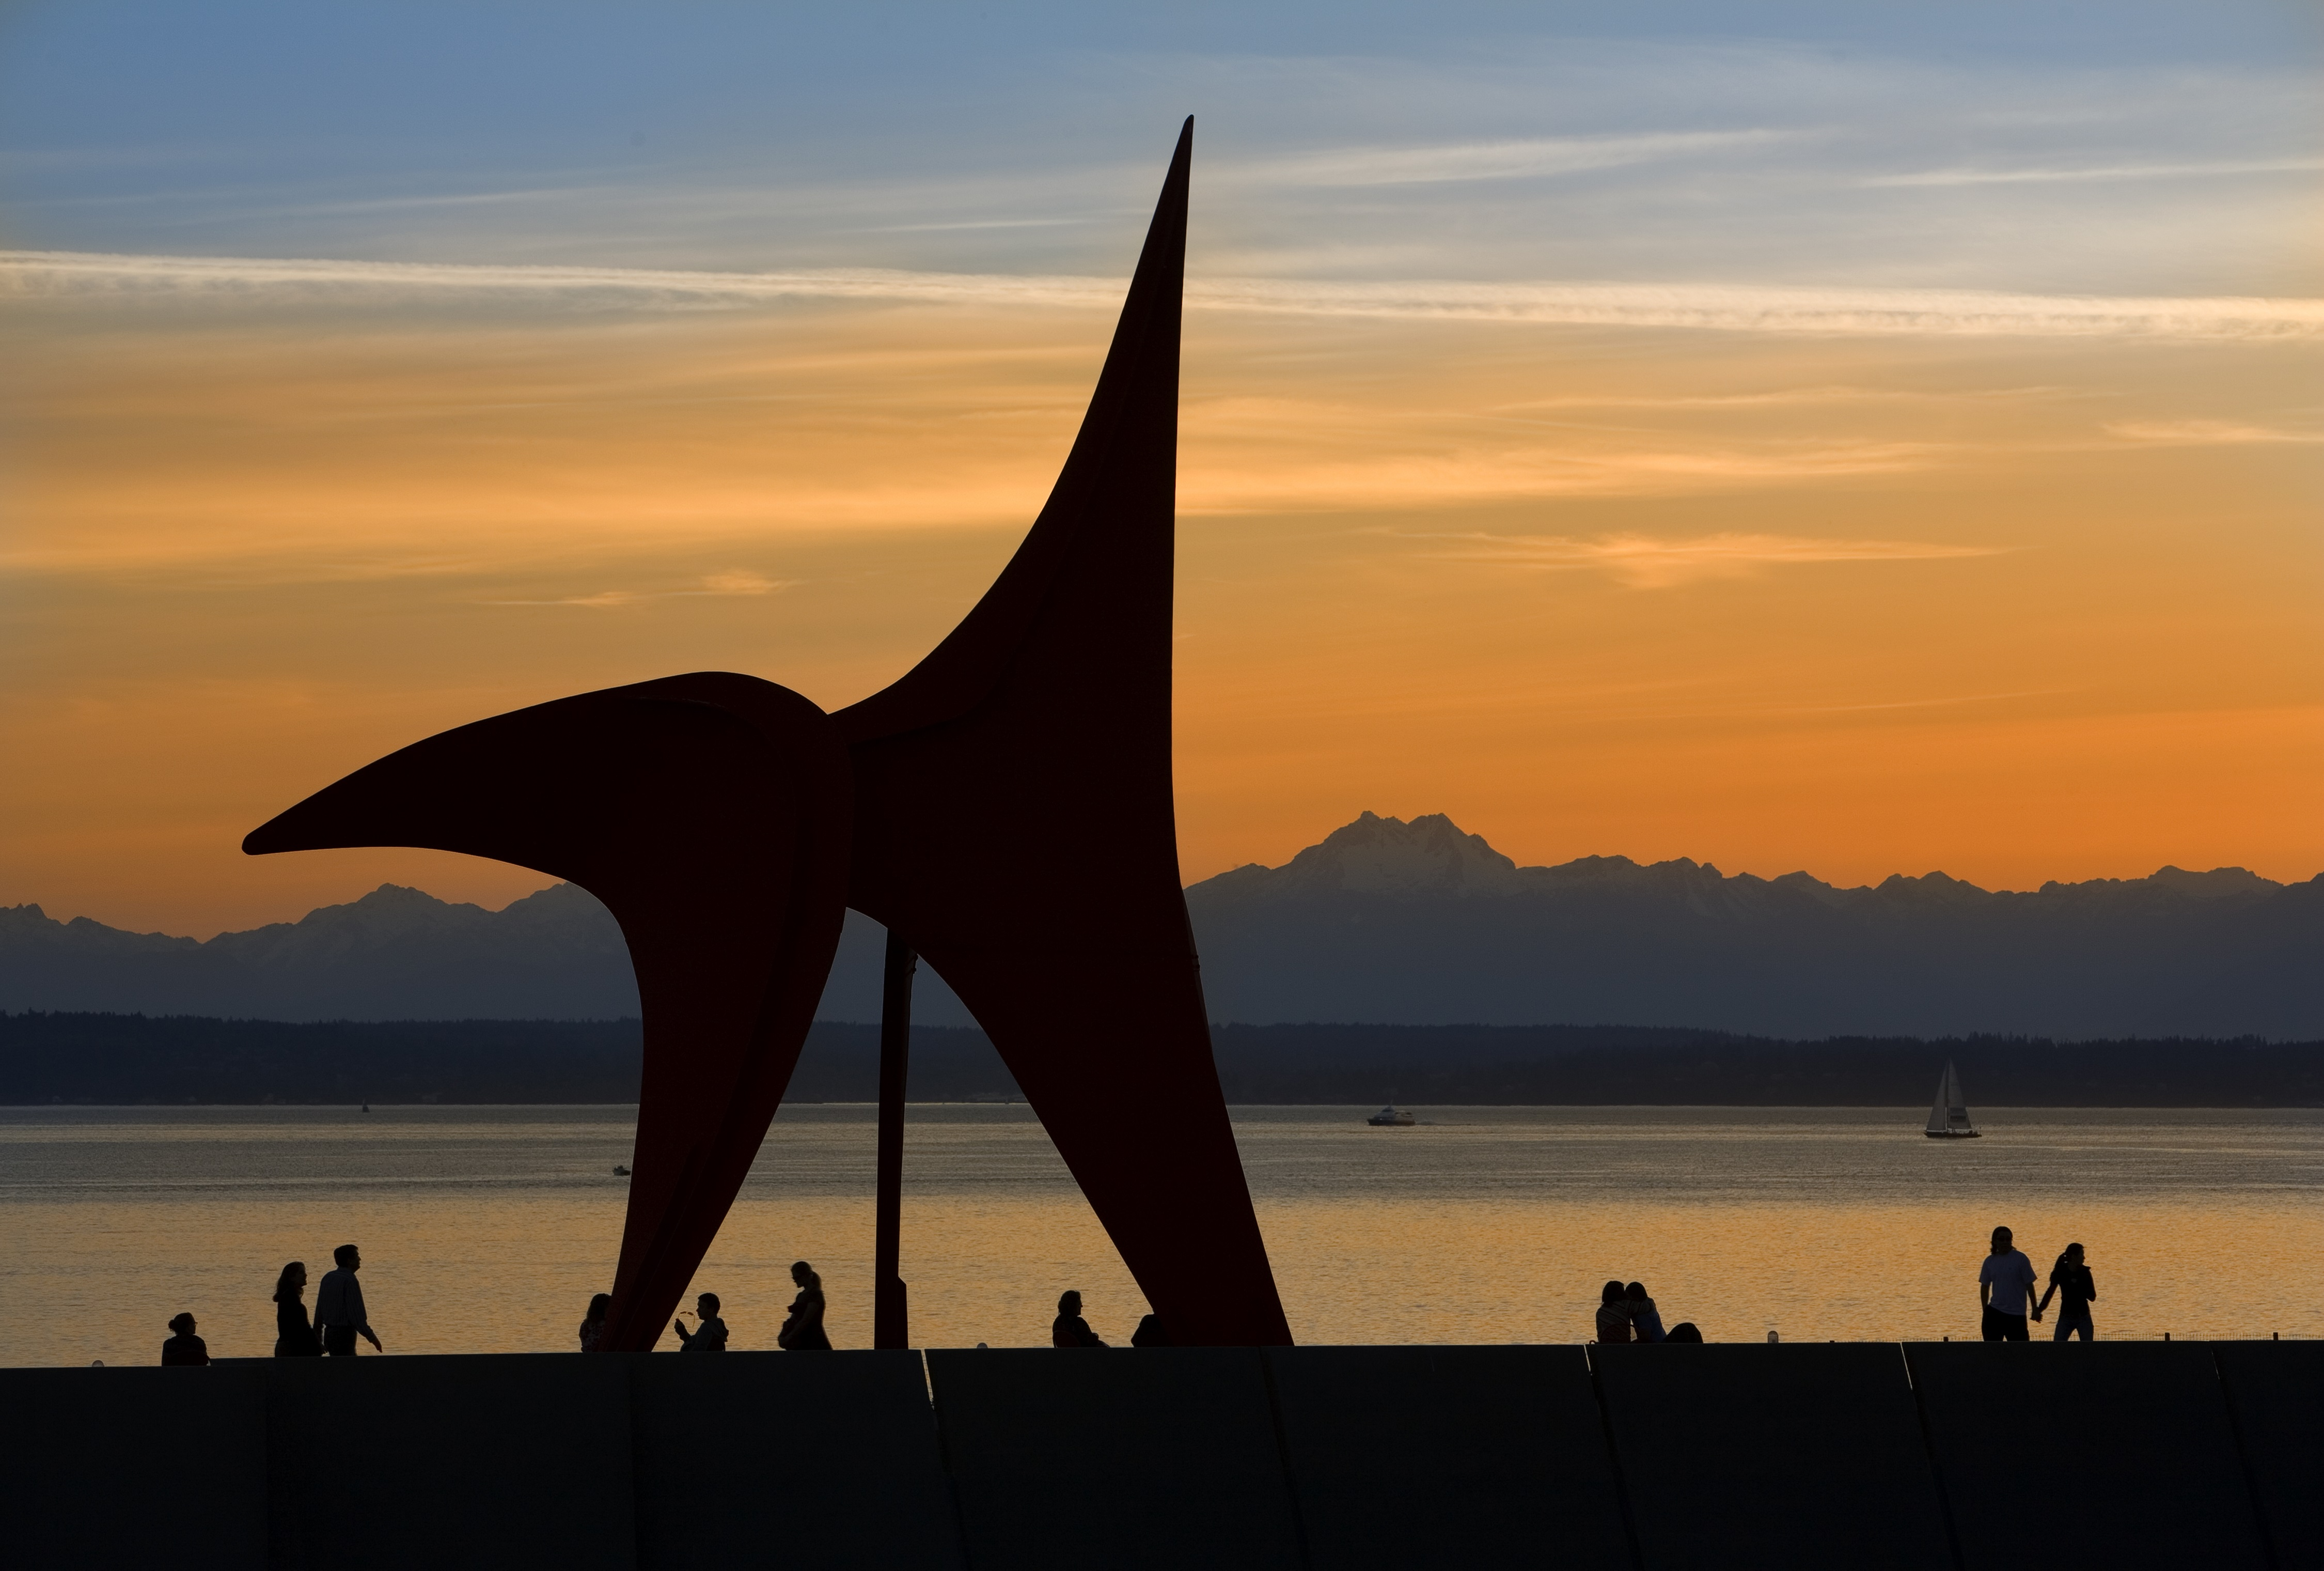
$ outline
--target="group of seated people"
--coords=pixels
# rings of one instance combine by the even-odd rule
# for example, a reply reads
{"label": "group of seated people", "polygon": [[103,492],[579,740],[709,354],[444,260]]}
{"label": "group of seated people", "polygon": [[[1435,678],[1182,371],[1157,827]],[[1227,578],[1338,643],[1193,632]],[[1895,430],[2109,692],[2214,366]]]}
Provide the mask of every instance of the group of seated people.
{"label": "group of seated people", "polygon": [[[1057,1348],[1105,1347],[1109,1345],[1098,1336],[1083,1316],[1083,1296],[1074,1289],[1061,1294],[1052,1328],[1052,1346]],[[1172,1345],[1158,1314],[1149,1313],[1142,1317],[1131,1338],[1132,1347],[1157,1347]]]}
{"label": "group of seated people", "polygon": [[1658,1309],[1642,1282],[1609,1280],[1603,1285],[1600,1305],[1595,1316],[1595,1340],[1600,1343],[1702,1343],[1703,1337],[1692,1322],[1683,1322],[1665,1331]]}

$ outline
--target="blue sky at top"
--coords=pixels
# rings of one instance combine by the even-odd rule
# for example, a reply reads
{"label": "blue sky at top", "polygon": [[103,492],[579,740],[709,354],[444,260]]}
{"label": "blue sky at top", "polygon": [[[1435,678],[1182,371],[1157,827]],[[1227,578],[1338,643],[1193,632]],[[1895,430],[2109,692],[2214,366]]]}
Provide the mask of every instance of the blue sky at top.
{"label": "blue sky at top", "polygon": [[1949,5],[908,6],[124,4],[19,4],[0,14],[0,245],[26,249],[706,268],[871,266],[998,272],[1114,273],[1179,115],[1199,119],[1197,272],[1261,276],[1910,285],[2100,293],[2312,294],[2320,12],[2296,3]]}

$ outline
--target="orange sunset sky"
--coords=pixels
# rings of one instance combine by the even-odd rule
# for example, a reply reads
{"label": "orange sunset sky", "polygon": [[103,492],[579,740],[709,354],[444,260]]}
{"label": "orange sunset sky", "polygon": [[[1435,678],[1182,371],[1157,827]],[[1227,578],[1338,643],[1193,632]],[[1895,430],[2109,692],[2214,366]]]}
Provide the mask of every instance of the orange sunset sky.
{"label": "orange sunset sky", "polygon": [[229,5],[220,38],[106,31],[107,6],[28,6],[0,21],[0,355],[6,361],[0,902],[195,936],[296,917],[389,880],[495,906],[547,881],[525,870],[413,850],[243,858],[244,831],[355,766],[444,727],[572,692],[696,669],[752,672],[836,708],[889,683],[954,624],[1016,547],[1074,435],[1177,121],[1197,115],[1180,472],[1176,776],[1185,875],[1284,859],[1359,812],[1444,813],[1525,864],[1615,854],[1852,883],[1938,869],[1992,888],[2236,864],[2284,881],[2324,873],[2324,591],[2315,38],[2296,7],[2223,5],[2193,43],[2162,10],[2104,44],[1965,9],[1962,37],[1869,33],[1826,8],[1771,9],[1748,35],[1681,6],[1629,36],[1454,6],[1430,28],[1366,12],[1332,48],[1202,12],[1167,37],[1028,11],[1006,38],[773,36],[747,11],[592,9],[542,68],[536,11],[486,8],[454,62],[396,42],[430,7],[351,21]]}

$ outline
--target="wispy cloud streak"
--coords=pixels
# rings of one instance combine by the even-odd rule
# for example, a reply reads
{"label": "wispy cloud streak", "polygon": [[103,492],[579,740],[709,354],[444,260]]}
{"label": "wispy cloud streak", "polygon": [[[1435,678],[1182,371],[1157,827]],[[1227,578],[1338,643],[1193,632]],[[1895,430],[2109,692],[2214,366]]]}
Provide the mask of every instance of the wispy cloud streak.
{"label": "wispy cloud streak", "polygon": [[1942,187],[1997,184],[2126,180],[2324,171],[2324,158],[2255,160],[2051,168],[1934,170],[1867,178],[1859,183],[1870,187]]}
{"label": "wispy cloud streak", "polygon": [[[1284,315],[1875,336],[1987,335],[2251,339],[2324,337],[2324,298],[2043,296],[1978,291],[1711,284],[1473,282],[1434,280],[1343,282],[1221,278],[1189,282],[1186,300],[1190,309]],[[248,300],[307,291],[413,295],[467,293],[617,300],[633,306],[697,307],[823,298],[996,307],[1110,309],[1118,303],[1123,281],[1102,277],[847,269],[756,273],[540,265],[496,265],[0,251],[0,293],[22,298],[143,293]]]}
{"label": "wispy cloud streak", "polygon": [[1342,148],[1243,164],[1214,177],[1225,182],[1296,186],[1350,187],[1457,182],[1554,176],[1798,140],[1802,132],[1753,128],[1748,130],[1511,140],[1424,147]]}
{"label": "wispy cloud streak", "polygon": [[2324,442],[2324,429],[2300,430],[2234,421],[2198,419],[2194,420],[2112,422],[2104,427],[2108,435],[2122,440],[2163,445],[2226,445]]}
{"label": "wispy cloud streak", "polygon": [[704,577],[698,588],[654,591],[608,590],[587,595],[546,598],[484,600],[477,603],[494,606],[572,606],[596,609],[614,609],[645,601],[710,596],[762,596],[793,587],[789,581],[773,580],[746,569],[733,569]]}
{"label": "wispy cloud streak", "polygon": [[1731,532],[1675,540],[1632,534],[1612,534],[1588,539],[1552,536],[1514,536],[1477,533],[1424,537],[1454,543],[1440,556],[1546,571],[1602,570],[1635,588],[1665,588],[1711,578],[1744,577],[1768,568],[1820,563],[1917,561],[2002,555],[2014,548],[1879,540],[1840,540]]}
{"label": "wispy cloud streak", "polygon": [[2306,337],[2324,336],[2324,300],[2221,297],[2124,297],[2027,295],[1995,291],[1696,284],[1468,283],[1443,282],[1337,283],[1222,280],[1189,287],[1189,306],[1288,313],[1507,321],[1513,324],[1579,325],[1856,335],[2019,335],[2045,337]]}

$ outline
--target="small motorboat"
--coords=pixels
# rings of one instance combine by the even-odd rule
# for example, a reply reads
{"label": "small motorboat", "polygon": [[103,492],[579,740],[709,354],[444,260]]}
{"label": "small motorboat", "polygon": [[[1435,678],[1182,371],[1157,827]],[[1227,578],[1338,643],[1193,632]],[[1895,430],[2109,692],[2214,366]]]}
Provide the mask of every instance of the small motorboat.
{"label": "small motorboat", "polygon": [[616,1164],[612,1169],[613,1176],[631,1176],[631,1169],[624,1165]]}
{"label": "small motorboat", "polygon": [[1972,1123],[1964,1103],[1960,1080],[1953,1063],[1948,1060],[1939,1084],[1924,1132],[1930,1139],[1980,1138],[1981,1132]]}
{"label": "small motorboat", "polygon": [[1378,1127],[1407,1127],[1416,1124],[1416,1119],[1411,1112],[1399,1109],[1391,1104],[1384,1107],[1377,1114],[1368,1118],[1367,1124]]}

